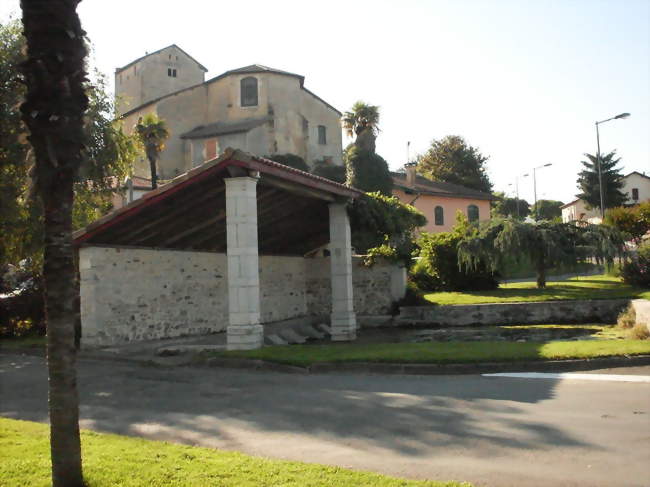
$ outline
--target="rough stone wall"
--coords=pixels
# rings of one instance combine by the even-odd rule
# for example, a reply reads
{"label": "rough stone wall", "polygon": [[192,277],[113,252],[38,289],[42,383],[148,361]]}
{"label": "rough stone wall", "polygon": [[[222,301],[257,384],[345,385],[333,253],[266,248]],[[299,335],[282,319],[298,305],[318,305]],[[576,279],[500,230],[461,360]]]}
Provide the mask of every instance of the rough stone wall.
{"label": "rough stone wall", "polygon": [[483,325],[495,325],[549,323],[615,323],[618,315],[630,301],[626,299],[608,299],[600,300],[506,303],[465,305],[425,306],[404,307],[400,308],[400,314],[396,324],[436,324],[448,326]]}
{"label": "rough stone wall", "polygon": [[80,250],[82,345],[106,345],[131,341],[210,333],[224,330],[227,325],[227,272],[225,255],[216,253],[168,251],[149,249],[87,247]]}
{"label": "rough stone wall", "polygon": [[[111,247],[85,247],[80,249],[82,346],[108,345],[135,341],[212,333],[226,330],[228,321],[227,255],[207,252]],[[305,259],[301,257],[259,256],[261,322],[268,323],[306,316],[328,316],[331,310],[330,258]],[[389,313],[393,301],[402,297],[404,288],[403,270],[389,264],[378,264],[369,268],[361,265],[361,258],[353,258],[354,305],[357,315],[376,315]]]}
{"label": "rough stone wall", "polygon": [[[370,267],[364,266],[361,257],[353,257],[352,267],[354,295],[354,309],[357,316],[372,315],[384,315],[390,313],[394,301],[401,299],[404,295],[406,287],[406,274],[404,269],[393,264],[380,262]],[[330,261],[328,257],[307,260],[306,294],[307,300],[307,310],[311,315],[327,314],[331,313],[331,298]]]}

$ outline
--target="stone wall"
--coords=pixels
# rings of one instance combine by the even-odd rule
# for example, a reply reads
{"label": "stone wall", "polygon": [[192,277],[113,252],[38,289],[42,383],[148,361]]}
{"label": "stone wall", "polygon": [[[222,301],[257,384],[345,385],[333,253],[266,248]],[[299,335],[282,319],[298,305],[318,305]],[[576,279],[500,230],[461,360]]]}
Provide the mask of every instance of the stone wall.
{"label": "stone wall", "polygon": [[631,301],[631,305],[635,311],[636,320],[636,324],[645,324],[650,331],[650,300],[644,299],[636,299]]}
{"label": "stone wall", "polygon": [[[227,262],[225,254],[205,252],[95,246],[80,248],[82,346],[108,345],[133,341],[212,333],[226,330],[228,322]],[[331,310],[330,258],[316,258],[260,256],[260,306],[262,323],[270,323],[305,316],[328,316]],[[353,279],[356,311],[358,315],[375,315],[388,313],[393,301],[402,297],[405,287],[405,270],[389,264],[378,264],[369,268],[361,265],[361,259],[355,258],[353,264]]]}
{"label": "stone wall", "polygon": [[629,299],[607,299],[602,300],[560,301],[458,305],[401,307],[396,324],[401,325],[436,324],[448,326],[487,325],[574,323],[615,323],[619,313],[628,305]]}

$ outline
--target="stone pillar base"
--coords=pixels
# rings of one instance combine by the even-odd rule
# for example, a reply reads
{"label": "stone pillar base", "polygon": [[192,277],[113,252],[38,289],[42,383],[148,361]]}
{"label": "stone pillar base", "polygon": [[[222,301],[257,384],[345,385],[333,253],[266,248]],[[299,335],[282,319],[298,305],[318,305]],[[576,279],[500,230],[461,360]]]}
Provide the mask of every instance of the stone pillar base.
{"label": "stone pillar base", "polygon": [[227,350],[248,350],[260,348],[262,347],[264,339],[263,325],[232,325],[227,327]]}
{"label": "stone pillar base", "polygon": [[356,339],[356,332],[357,328],[355,312],[331,313],[331,341],[351,341]]}

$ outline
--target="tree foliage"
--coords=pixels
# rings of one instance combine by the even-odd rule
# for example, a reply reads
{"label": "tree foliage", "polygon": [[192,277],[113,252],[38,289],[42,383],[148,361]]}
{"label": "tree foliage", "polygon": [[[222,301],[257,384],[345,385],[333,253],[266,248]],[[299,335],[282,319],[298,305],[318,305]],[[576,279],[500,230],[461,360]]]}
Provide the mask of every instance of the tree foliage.
{"label": "tree foliage", "polygon": [[[604,203],[605,209],[621,206],[627,201],[627,196],[622,191],[624,184],[624,177],[621,173],[621,168],[617,167],[622,158],[616,158],[615,150],[607,154],[601,154]],[[580,193],[575,196],[585,201],[590,208],[601,208],[600,191],[600,186],[598,168],[598,160],[596,156],[587,153],[583,155],[588,159],[580,162],[585,168],[579,173],[577,182]]]}
{"label": "tree foliage", "polygon": [[650,232],[650,200],[631,207],[618,207],[607,210],[604,222],[609,225],[614,227],[629,236],[637,245],[641,243],[642,238],[646,233]]}
{"label": "tree foliage", "polygon": [[297,155],[290,153],[284,154],[275,154],[264,157],[266,158],[292,168],[307,172],[309,172],[309,167],[303,158]]}
{"label": "tree foliage", "polygon": [[316,160],[312,169],[312,174],[329,179],[336,182],[342,183],[346,183],[346,169],[345,165],[339,166],[331,163],[324,160]]}
{"label": "tree foliage", "polygon": [[[43,212],[41,203],[34,196],[38,181],[38,175],[34,169],[34,153],[27,142],[27,130],[20,119],[19,106],[25,95],[25,85],[21,82],[18,67],[25,59],[25,40],[22,34],[22,25],[17,19],[0,25],[0,235],[0,276],[9,264],[29,270],[34,274],[40,274],[43,248]],[[92,83],[85,83],[85,91],[88,98],[88,108],[84,116],[82,163],[74,181],[73,229],[83,227],[111,209],[111,198],[127,176],[131,173],[133,164],[140,150],[137,138],[125,134],[121,123],[113,120],[113,102],[107,90],[105,77],[95,71]]]}
{"label": "tree foliage", "polygon": [[421,291],[454,291],[487,290],[498,288],[498,283],[495,272],[485,264],[479,264],[471,269],[461,267],[458,263],[458,244],[467,234],[473,231],[474,227],[469,224],[467,218],[459,211],[456,216],[456,223],[451,232],[429,233],[422,233],[417,242],[419,249],[418,259],[411,272],[411,279]]}
{"label": "tree foliage", "polygon": [[385,159],[373,152],[361,149],[356,144],[352,144],[344,151],[344,160],[346,168],[346,184],[361,190],[368,192],[379,192],[384,195],[389,196],[392,192],[393,184],[388,165]]}
{"label": "tree foliage", "polygon": [[378,106],[370,105],[362,101],[357,101],[352,107],[350,111],[345,112],[342,118],[342,125],[349,137],[358,136],[365,131],[369,131],[375,135],[377,134],[380,115]]}
{"label": "tree foliage", "polygon": [[496,199],[492,203],[492,216],[498,218],[516,218],[522,220],[526,218],[530,213],[530,205],[526,200],[508,197],[502,192],[496,192],[494,195]]}
{"label": "tree foliage", "polygon": [[154,113],[147,113],[144,117],[140,117],[136,125],[135,130],[144,149],[145,153],[150,165],[150,171],[152,184],[152,188],[156,190],[158,177],[157,170],[157,163],[160,154],[165,147],[165,143],[170,134],[165,121],[161,119]]}
{"label": "tree foliage", "polygon": [[478,149],[468,144],[461,136],[451,135],[438,140],[434,140],[427,151],[417,157],[417,172],[434,181],[451,183],[490,193],[493,187],[486,170],[487,157],[481,154]]}
{"label": "tree foliage", "polygon": [[650,288],[650,240],[640,245],[636,254],[627,262],[621,267],[621,277],[625,283],[646,288]]}
{"label": "tree foliage", "polygon": [[620,232],[605,225],[590,225],[582,226],[544,221],[532,224],[511,220],[494,219],[481,225],[476,233],[468,235],[461,240],[458,247],[459,264],[467,269],[475,269],[486,264],[492,269],[496,271],[503,267],[506,259],[522,260],[527,259],[534,263],[537,274],[537,286],[543,289],[546,285],[546,270],[551,267],[562,265],[573,265],[579,261],[590,257],[595,258],[598,262],[609,261],[624,254],[624,239]]}
{"label": "tree foliage", "polygon": [[408,263],[415,246],[413,242],[415,231],[420,227],[426,224],[426,217],[414,207],[403,203],[393,196],[386,196],[378,192],[374,192],[355,199],[348,210],[352,234],[352,245],[358,254],[375,253],[372,249],[382,247],[383,255],[390,255],[397,260]]}
{"label": "tree foliage", "polygon": [[563,206],[563,202],[555,200],[551,200],[541,199],[543,200],[538,200],[536,204],[534,203],[531,208],[531,214],[535,215],[537,220],[556,220],[561,219],[562,213],[561,207]]}

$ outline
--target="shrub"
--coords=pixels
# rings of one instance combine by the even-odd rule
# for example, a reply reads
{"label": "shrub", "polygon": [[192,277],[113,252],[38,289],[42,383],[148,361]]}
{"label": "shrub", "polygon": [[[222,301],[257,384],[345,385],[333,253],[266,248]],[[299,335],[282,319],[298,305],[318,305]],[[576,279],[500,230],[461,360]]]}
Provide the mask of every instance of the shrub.
{"label": "shrub", "polygon": [[630,338],[640,340],[645,340],[650,338],[650,332],[647,325],[644,323],[638,323],[631,329],[630,334]]}
{"label": "shrub", "polygon": [[634,307],[630,305],[621,313],[620,313],[617,319],[617,327],[624,329],[629,329],[633,328],[636,322],[636,315]]}
{"label": "shrub", "polygon": [[386,196],[390,196],[392,192],[393,182],[386,160],[372,151],[364,150],[353,144],[348,147],[344,153],[344,160],[346,168],[346,184],[361,190],[369,192],[379,192]]}
{"label": "shrub", "polygon": [[268,156],[264,156],[266,158],[284,165],[290,167],[307,172],[309,172],[309,167],[302,157],[289,153],[285,154],[275,154]]}
{"label": "shrub", "polygon": [[346,179],[346,170],[345,166],[338,166],[328,162],[324,161],[315,161],[314,166],[312,170],[312,174],[337,182],[341,183],[345,183]]}
{"label": "shrub", "polygon": [[413,235],[417,228],[426,224],[426,219],[423,214],[413,207],[400,202],[396,197],[383,195],[377,192],[367,194],[354,200],[349,208],[349,212],[352,235],[352,245],[359,254],[367,254],[386,257],[410,265],[410,263],[415,246]]}
{"label": "shrub", "polygon": [[29,333],[45,334],[45,327],[43,293],[40,278],[34,276],[25,270],[12,267],[0,278],[0,337],[7,337],[22,336]]}
{"label": "shrub", "polygon": [[623,265],[621,269],[621,277],[625,283],[646,288],[650,288],[650,241],[647,241],[638,248],[636,255]]}
{"label": "shrub", "polygon": [[465,217],[460,214],[457,218],[457,223],[452,231],[433,234],[423,233],[418,241],[420,249],[419,259],[412,269],[411,278],[422,291],[459,291],[496,289],[498,285],[496,273],[489,270],[487,265],[478,265],[471,268],[460,268],[458,258],[458,244],[469,230],[469,226]]}

